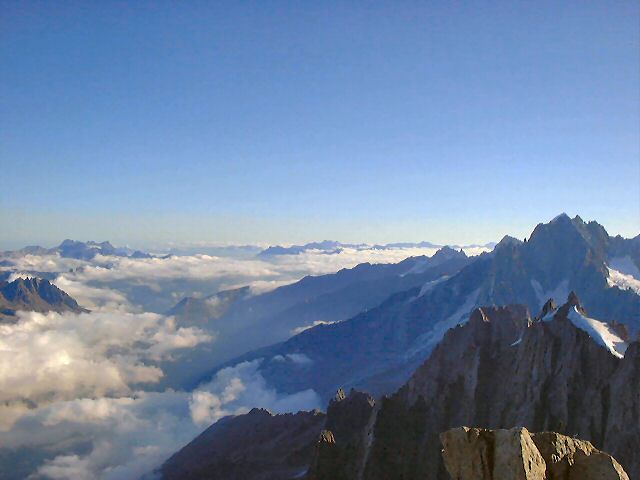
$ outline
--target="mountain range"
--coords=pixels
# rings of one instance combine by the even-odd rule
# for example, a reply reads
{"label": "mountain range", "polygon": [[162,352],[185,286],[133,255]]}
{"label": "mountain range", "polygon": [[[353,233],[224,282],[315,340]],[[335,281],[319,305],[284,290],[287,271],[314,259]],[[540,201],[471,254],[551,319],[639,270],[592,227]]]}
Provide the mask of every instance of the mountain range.
{"label": "mountain range", "polygon": [[64,258],[71,258],[83,260],[91,260],[97,255],[105,255],[138,258],[153,258],[150,254],[137,250],[120,247],[115,247],[108,241],[101,242],[89,241],[85,242],[67,239],[54,248],[47,248],[39,246],[28,246],[18,250],[0,252],[0,257],[14,258],[29,255],[58,255]]}
{"label": "mountain range", "polygon": [[[345,249],[366,250],[370,249],[379,250],[420,248],[439,249],[446,246],[426,241],[416,242],[402,242],[372,245],[363,243],[357,244],[346,243],[330,240],[326,240],[319,242],[313,242],[302,245],[297,245],[283,246],[277,245],[271,246],[259,252],[258,257],[269,257],[283,255],[297,255],[309,251],[320,251],[326,254],[335,254],[340,253]],[[482,245],[477,244],[469,245],[448,245],[448,247],[456,250],[465,249],[478,249],[491,250],[496,244],[492,242]]]}
{"label": "mountain range", "polygon": [[[631,270],[640,266],[640,237],[629,239],[609,236],[604,228],[596,222],[584,222],[580,217],[570,218],[563,213],[548,223],[537,225],[528,239],[523,241],[507,236],[489,253],[482,254],[451,276],[429,279],[422,284],[405,289],[399,288],[376,307],[361,312],[347,320],[331,324],[319,325],[294,336],[282,343],[247,353],[213,369],[211,375],[221,368],[241,362],[290,354],[304,354],[310,361],[303,366],[277,362],[263,362],[260,370],[265,379],[279,391],[292,392],[313,388],[325,400],[329,400],[338,387],[362,389],[376,395],[387,394],[400,387],[429,355],[447,331],[465,320],[474,308],[484,305],[522,304],[532,311],[538,311],[549,297],[562,302],[572,290],[585,301],[584,308],[597,318],[626,325],[631,335],[637,335],[640,328],[640,290],[632,288],[638,281]],[[623,271],[614,269],[612,265],[627,269]]]}

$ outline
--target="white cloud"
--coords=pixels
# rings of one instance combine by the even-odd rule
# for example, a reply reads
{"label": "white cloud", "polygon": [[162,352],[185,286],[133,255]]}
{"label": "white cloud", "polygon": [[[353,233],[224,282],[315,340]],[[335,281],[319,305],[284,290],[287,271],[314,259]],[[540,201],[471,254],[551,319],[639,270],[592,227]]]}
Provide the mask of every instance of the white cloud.
{"label": "white cloud", "polygon": [[[266,408],[275,413],[320,408],[320,399],[316,393],[310,389],[287,395],[280,394],[274,389],[269,387],[259,371],[262,358],[249,362],[245,362],[220,370],[210,382],[200,387],[192,393],[190,404],[191,415],[194,422],[201,425],[212,423],[227,415],[243,413],[254,407]],[[312,361],[304,355],[293,356],[289,359],[296,363],[303,363]]]}
{"label": "white cloud", "polygon": [[31,271],[52,273],[63,272],[79,268],[90,264],[87,261],[61,257],[56,254],[54,255],[26,255],[9,259],[13,265],[10,269],[17,271],[21,271],[26,272]]}
{"label": "white cloud", "polygon": [[[0,433],[0,444],[9,448],[28,446],[53,451],[55,455],[37,468],[38,476],[52,479],[67,479],[134,480],[160,466],[165,459],[191,440],[207,426],[226,415],[243,413],[254,407],[266,408],[275,413],[311,409],[320,407],[320,400],[312,389],[291,394],[282,394],[269,387],[259,371],[260,360],[242,363],[220,371],[212,381],[191,393],[168,390],[164,392],[135,391],[126,396],[115,398],[82,398],[50,403],[21,412],[21,416],[10,431]],[[0,417],[4,412],[4,407],[0,407]],[[86,451],[87,441],[91,448]]]}
{"label": "white cloud", "polygon": [[[11,259],[14,265],[4,266],[0,270],[12,272],[14,276],[37,272],[59,273],[53,282],[73,297],[83,306],[92,310],[137,312],[145,310],[166,311],[184,295],[207,295],[223,289],[249,285],[255,295],[298,280],[307,275],[318,275],[332,273],[344,268],[351,268],[361,263],[396,263],[410,256],[434,255],[436,248],[378,248],[342,248],[339,253],[331,254],[318,250],[309,250],[296,255],[284,255],[268,257],[223,257],[201,254],[163,258],[133,258],[98,255],[89,261],[63,258],[57,255],[32,255]],[[486,247],[473,247],[467,253],[480,253]]]}
{"label": "white cloud", "polygon": [[119,395],[128,393],[132,385],[158,382],[162,376],[162,371],[152,362],[166,359],[177,349],[191,347],[203,342],[211,341],[211,336],[196,328],[176,328],[174,318],[151,313],[134,314],[118,312],[66,313],[62,314],[56,313],[19,312],[17,323],[0,325],[0,402],[10,402],[70,399],[85,396]]}
{"label": "white cloud", "polygon": [[74,279],[75,275],[62,273],[56,277],[53,283],[59,288],[74,298],[81,306],[92,310],[113,311],[132,312],[139,311],[139,308],[133,306],[124,294],[116,290],[111,288],[92,286]]}
{"label": "white cloud", "polygon": [[300,365],[308,365],[314,362],[307,355],[298,353],[289,353],[291,354],[286,354],[285,357],[294,363]]}
{"label": "white cloud", "polygon": [[[433,254],[435,249],[347,249],[333,255],[312,251],[267,259],[218,257],[206,255],[145,259],[98,256],[90,261],[63,259],[56,255],[21,257],[13,260],[15,264],[0,268],[15,275],[32,271],[57,273],[54,283],[93,311],[89,313],[19,313],[18,323],[0,325],[0,444],[8,448],[24,446],[43,449],[52,456],[39,467],[38,474],[50,479],[136,479],[153,468],[199,433],[202,429],[223,416],[245,412],[254,407],[264,407],[276,413],[321,407],[320,399],[312,389],[285,395],[270,387],[260,372],[261,360],[246,362],[222,370],[208,383],[191,392],[150,392],[142,390],[162,379],[161,361],[178,360],[179,351],[212,340],[212,335],[195,328],[179,328],[172,317],[141,311],[146,307],[140,298],[146,295],[172,302],[195,291],[208,294],[208,290],[250,285],[255,294],[294,281],[304,276],[330,273],[365,262],[378,263],[399,262],[408,256]],[[298,353],[271,360],[291,362],[302,368],[313,360]],[[145,295],[136,296],[141,289]]]}
{"label": "white cloud", "polygon": [[310,365],[314,361],[305,354],[297,353],[291,353],[289,354],[281,355],[277,355],[271,358],[271,362],[284,362],[289,361],[295,364],[303,366],[304,365]]}

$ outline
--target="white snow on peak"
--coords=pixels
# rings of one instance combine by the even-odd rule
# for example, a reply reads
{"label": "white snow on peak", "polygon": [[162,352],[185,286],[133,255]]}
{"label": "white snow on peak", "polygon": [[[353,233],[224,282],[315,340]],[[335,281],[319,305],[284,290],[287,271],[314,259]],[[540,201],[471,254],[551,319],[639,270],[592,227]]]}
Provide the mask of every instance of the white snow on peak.
{"label": "white snow on peak", "polygon": [[540,307],[544,305],[548,299],[553,298],[557,304],[561,304],[566,301],[569,293],[569,280],[567,279],[562,280],[553,290],[545,291],[539,282],[535,279],[531,279],[531,283],[537,298],[540,303]]}
{"label": "white snow on peak", "polygon": [[610,287],[617,287],[623,290],[629,289],[638,295],[640,295],[640,280],[637,280],[634,276],[625,274],[621,272],[610,267],[608,267],[608,274],[607,282]]}
{"label": "white snow on peak", "polygon": [[433,328],[416,338],[413,345],[404,355],[405,358],[410,358],[414,355],[422,351],[427,350],[435,346],[443,337],[448,330],[466,322],[472,310],[477,306],[477,302],[481,290],[480,288],[470,293],[461,306],[452,314],[448,317],[434,324]]}
{"label": "white snow on peak", "polygon": [[421,288],[420,293],[419,291],[418,297],[421,297],[435,286],[451,277],[447,275],[443,275],[443,276],[435,280],[430,281],[425,283]]}
{"label": "white snow on peak", "polygon": [[412,268],[405,272],[400,275],[400,278],[410,274],[418,274],[423,273],[429,268],[430,264],[430,257],[418,260]]}
{"label": "white snow on peak", "polygon": [[572,307],[568,314],[569,320],[578,328],[584,331],[598,344],[606,348],[615,356],[619,358],[623,357],[628,345],[613,329],[611,326],[604,322],[587,317],[580,313],[576,307]]}
{"label": "white snow on peak", "polygon": [[608,263],[610,268],[614,269],[621,273],[632,276],[637,280],[640,281],[640,270],[628,255],[623,257],[615,257],[610,259]]}
{"label": "white snow on peak", "polygon": [[640,271],[633,261],[628,255],[624,257],[617,257],[610,259],[608,267],[608,276],[607,281],[610,287],[617,287],[625,290],[629,289],[639,295],[640,295]]}

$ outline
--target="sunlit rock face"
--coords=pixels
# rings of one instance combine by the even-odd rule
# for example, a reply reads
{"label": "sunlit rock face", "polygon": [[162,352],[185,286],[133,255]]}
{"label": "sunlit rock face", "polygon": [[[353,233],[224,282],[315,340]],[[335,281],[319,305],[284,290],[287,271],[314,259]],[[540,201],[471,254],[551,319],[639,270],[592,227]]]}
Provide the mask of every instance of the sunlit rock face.
{"label": "sunlit rock face", "polygon": [[629,480],[628,476],[619,463],[611,456],[594,448],[590,442],[551,432],[531,433],[525,428],[501,429],[494,430],[460,427],[442,433],[440,437],[443,447],[442,454],[446,469],[452,479],[457,480],[593,480]]}

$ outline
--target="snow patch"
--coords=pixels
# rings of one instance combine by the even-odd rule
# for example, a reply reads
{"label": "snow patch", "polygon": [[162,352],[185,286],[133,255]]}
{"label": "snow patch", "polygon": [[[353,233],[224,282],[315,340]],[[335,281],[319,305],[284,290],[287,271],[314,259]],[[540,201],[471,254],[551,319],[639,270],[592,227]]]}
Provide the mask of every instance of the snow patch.
{"label": "snow patch", "polygon": [[569,279],[564,279],[558,284],[555,289],[551,290],[545,292],[539,282],[535,279],[531,279],[531,284],[538,300],[541,306],[543,306],[549,298],[553,298],[557,304],[562,304],[567,299],[569,292]]}
{"label": "snow patch", "polygon": [[572,307],[568,314],[569,320],[578,328],[584,331],[598,344],[606,348],[615,356],[619,358],[623,357],[628,345],[607,323],[587,317],[580,313],[576,307]]}
{"label": "snow patch", "polygon": [[633,275],[627,274],[607,266],[608,270],[608,275],[607,282],[610,287],[617,287],[623,290],[630,290],[640,296],[640,280],[636,279]]}
{"label": "snow patch", "polygon": [[615,270],[625,275],[631,276],[636,280],[640,281],[640,270],[629,255],[622,257],[615,257],[610,259],[608,263],[610,268]]}
{"label": "snow patch", "polygon": [[423,259],[416,262],[414,266],[406,272],[399,276],[403,277],[410,274],[420,274],[425,272],[429,268],[431,257]]}
{"label": "snow patch", "polygon": [[477,306],[477,302],[480,292],[480,287],[469,295],[461,306],[451,315],[445,319],[438,322],[433,325],[432,329],[419,336],[414,343],[414,347],[408,350],[405,354],[405,358],[409,358],[422,351],[430,349],[438,343],[449,329],[466,322],[471,311]]}
{"label": "snow patch", "polygon": [[435,286],[451,277],[447,275],[445,275],[437,279],[427,282],[422,286],[420,291],[417,297],[421,297]]}
{"label": "snow patch", "polygon": [[291,335],[296,335],[310,329],[320,325],[329,325],[339,322],[337,321],[330,321],[318,320],[310,324],[297,327],[291,330]]}

